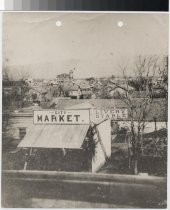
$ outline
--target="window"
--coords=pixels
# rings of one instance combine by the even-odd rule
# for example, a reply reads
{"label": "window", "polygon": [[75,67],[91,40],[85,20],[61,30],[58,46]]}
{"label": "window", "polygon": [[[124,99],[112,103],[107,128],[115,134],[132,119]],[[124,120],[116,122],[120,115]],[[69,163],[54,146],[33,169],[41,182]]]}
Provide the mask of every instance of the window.
{"label": "window", "polygon": [[20,127],[19,130],[19,135],[20,139],[23,139],[26,134],[26,127]]}

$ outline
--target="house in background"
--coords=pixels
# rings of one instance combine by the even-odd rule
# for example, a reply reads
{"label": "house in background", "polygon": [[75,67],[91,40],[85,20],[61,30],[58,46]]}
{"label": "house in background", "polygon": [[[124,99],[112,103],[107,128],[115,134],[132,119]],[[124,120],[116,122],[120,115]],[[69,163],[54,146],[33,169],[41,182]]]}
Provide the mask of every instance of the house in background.
{"label": "house in background", "polygon": [[29,78],[24,81],[30,85],[33,85],[35,81],[34,80],[33,78]]}
{"label": "house in background", "polygon": [[99,89],[103,86],[102,82],[98,79],[94,79],[92,83],[90,85],[91,88],[95,88]]}
{"label": "house in background", "polygon": [[110,97],[115,98],[121,98],[119,97],[125,95],[126,91],[127,92],[130,94],[132,94],[133,93],[135,89],[129,85],[128,86],[125,84],[121,84],[120,86],[116,84],[111,83],[113,82],[108,82],[108,84],[105,88],[108,92],[110,96]]}
{"label": "house in background", "polygon": [[73,74],[73,70],[71,70],[70,69],[69,74],[65,73],[60,74],[56,76],[56,81],[58,84],[62,84],[66,82],[72,81],[74,79]]}
{"label": "house in background", "polygon": [[6,126],[5,133],[3,133],[3,139],[5,143],[11,143],[8,141],[11,141],[15,148],[17,144],[18,144],[28,131],[33,125],[33,111],[36,110],[41,110],[41,107],[37,106],[39,105],[36,105],[27,107],[19,109],[18,109],[10,113],[8,113],[8,120]]}
{"label": "house in background", "polygon": [[93,92],[92,91],[91,87],[89,83],[90,82],[84,79],[79,79],[81,80],[76,80],[75,83],[79,88],[79,91],[81,91],[81,98],[86,99],[90,99],[92,95]]}
{"label": "house in background", "polygon": [[48,84],[50,86],[57,86],[59,84],[57,79],[52,79],[54,80],[50,80]]}
{"label": "house in background", "polygon": [[71,81],[73,82],[66,82],[58,86],[58,87],[60,90],[60,91],[59,97],[70,97],[72,99],[76,99],[91,98],[92,92],[89,85],[82,83],[80,83],[76,81]]}
{"label": "house in background", "polygon": [[[6,139],[10,139],[10,144],[13,144],[13,152],[19,154],[21,151],[20,162],[19,169],[38,170],[50,170],[54,171],[58,170],[67,171],[82,171],[97,172],[105,163],[111,154],[111,131],[110,120],[104,120],[100,122],[93,121],[91,125],[91,118],[89,109],[94,107],[87,103],[83,106],[70,107],[71,110],[79,110],[80,112],[86,110],[88,114],[84,117],[89,119],[89,123],[71,124],[46,124],[38,125],[33,123],[33,115],[34,111],[42,111],[42,108],[38,106],[34,106],[23,108],[12,113],[10,115],[8,126],[6,133]],[[30,155],[28,162],[26,157]],[[18,149],[15,149],[17,145]],[[26,165],[24,161],[28,163]]]}

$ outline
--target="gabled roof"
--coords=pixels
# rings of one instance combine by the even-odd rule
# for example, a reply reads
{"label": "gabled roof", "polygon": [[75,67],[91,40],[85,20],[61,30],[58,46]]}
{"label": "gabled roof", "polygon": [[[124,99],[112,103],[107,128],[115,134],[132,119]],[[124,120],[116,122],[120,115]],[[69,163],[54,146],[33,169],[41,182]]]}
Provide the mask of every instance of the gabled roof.
{"label": "gabled roof", "polygon": [[128,86],[125,84],[118,85],[114,84],[111,83],[113,82],[109,82],[109,83],[107,87],[115,89],[119,89],[119,88],[126,91],[134,90],[136,89],[131,86],[129,84]]}

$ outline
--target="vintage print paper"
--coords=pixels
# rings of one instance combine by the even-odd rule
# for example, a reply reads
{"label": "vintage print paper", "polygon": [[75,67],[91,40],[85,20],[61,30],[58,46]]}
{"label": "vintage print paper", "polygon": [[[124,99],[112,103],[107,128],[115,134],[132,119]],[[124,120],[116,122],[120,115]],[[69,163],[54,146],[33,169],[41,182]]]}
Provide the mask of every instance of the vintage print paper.
{"label": "vintage print paper", "polygon": [[2,143],[2,206],[6,208],[167,208],[167,143],[168,106],[168,14],[162,13],[144,13],[60,12],[4,12],[3,17],[3,24],[2,28],[3,46],[2,52],[3,56],[2,106],[3,110]]}

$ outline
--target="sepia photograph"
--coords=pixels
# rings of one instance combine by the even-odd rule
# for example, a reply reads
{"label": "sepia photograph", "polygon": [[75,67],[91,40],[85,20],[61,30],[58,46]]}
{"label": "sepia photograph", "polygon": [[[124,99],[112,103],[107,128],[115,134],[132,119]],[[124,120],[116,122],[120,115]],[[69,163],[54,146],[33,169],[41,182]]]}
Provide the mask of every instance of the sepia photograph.
{"label": "sepia photograph", "polygon": [[2,158],[1,203],[4,208],[131,208],[167,209],[167,141],[168,119],[168,61],[169,15],[164,13],[86,12],[4,12],[2,22]]}

